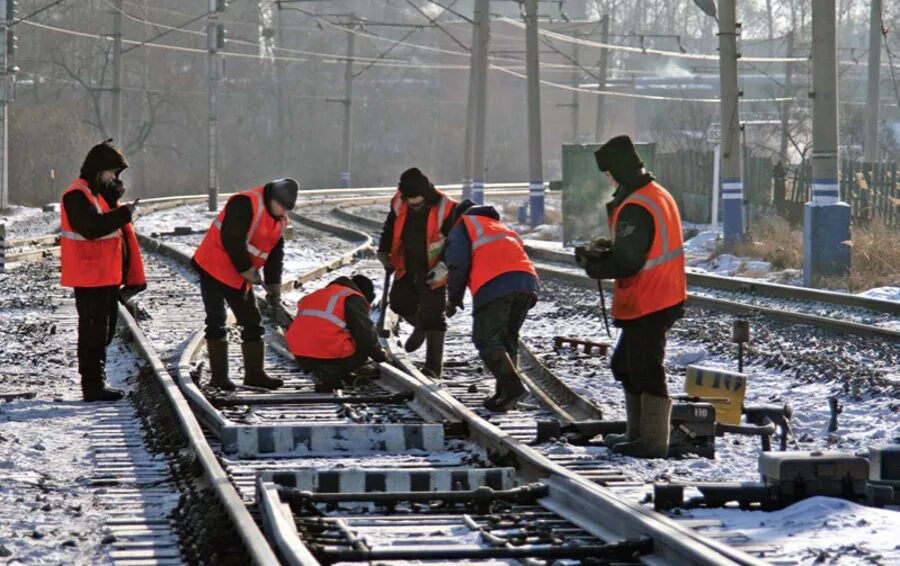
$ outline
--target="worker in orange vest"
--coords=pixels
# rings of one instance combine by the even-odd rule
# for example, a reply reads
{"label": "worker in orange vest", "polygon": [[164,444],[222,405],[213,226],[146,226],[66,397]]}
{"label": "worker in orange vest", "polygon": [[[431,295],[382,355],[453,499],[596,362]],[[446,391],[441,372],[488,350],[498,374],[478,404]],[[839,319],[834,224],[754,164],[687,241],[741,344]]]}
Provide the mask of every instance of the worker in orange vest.
{"label": "worker in orange vest", "polygon": [[537,273],[517,233],[501,222],[499,213],[491,206],[476,206],[468,199],[459,205],[456,212],[457,222],[449,234],[446,261],[449,271],[447,316],[451,317],[462,307],[466,286],[470,290],[472,297],[473,327],[472,339],[484,364],[495,377],[495,394],[482,403],[489,410],[503,413],[511,409],[527,394],[518,370],[518,340],[520,330],[530,309],[536,304],[538,289]]}
{"label": "worker in orange vest", "polygon": [[119,298],[128,298],[147,287],[140,248],[131,222],[137,201],[120,206],[118,202],[126,189],[119,176],[129,165],[124,155],[108,140],[91,148],[84,161],[79,176],[61,196],[61,285],[74,288],[78,322],[78,364],[84,401],[114,401],[122,398],[123,392],[106,386],[106,348],[112,342],[116,329]]}
{"label": "worker in orange vest", "polygon": [[336,279],[323,288],[303,297],[299,302],[297,314],[285,336],[289,350],[294,354],[300,368],[313,374],[316,392],[330,392],[340,387],[342,381],[351,380],[357,370],[370,360],[377,362],[386,361],[387,357],[379,342],[378,334],[370,317],[370,307],[375,298],[374,285],[370,279],[358,274],[350,278],[343,276]]}
{"label": "worker in orange vest", "polygon": [[[206,312],[206,339],[212,377],[209,385],[226,390],[235,390],[235,385],[228,376],[228,347],[226,337],[226,302],[242,329],[242,350],[244,365],[244,385],[273,389],[283,386],[283,380],[269,376],[264,369],[265,350],[261,315],[252,286],[265,283],[267,301],[274,307],[280,304],[284,251],[283,232],[288,221],[287,214],[295,205],[299,188],[297,181],[288,178],[275,181],[232,196],[213,222],[193,257],[192,263],[200,275],[201,292]],[[259,273],[264,272],[265,280]]]}
{"label": "worker in orange vest", "polygon": [[414,330],[405,344],[406,352],[413,352],[426,343],[425,372],[439,379],[442,373],[444,337],[446,329],[445,317],[447,268],[443,261],[446,236],[452,224],[452,215],[456,202],[434,187],[430,180],[418,168],[410,168],[401,175],[397,191],[391,202],[391,208],[383,227],[378,249],[378,257],[386,269],[394,271],[394,282],[390,292],[390,305],[392,310],[413,326]]}
{"label": "worker in orange vest", "polygon": [[611,368],[615,379],[621,382],[625,393],[627,426],[625,435],[606,435],[606,444],[615,452],[636,457],[651,458],[666,457],[668,452],[671,408],[667,387],[664,360],[667,331],[683,316],[686,297],[686,281],[681,218],[674,198],[648,173],[629,136],[619,136],[611,139],[595,153],[597,165],[615,191],[607,207],[611,238],[595,247],[600,251],[575,257],[593,279],[615,279],[612,312],[615,325],[621,328],[621,334],[611,361]]}

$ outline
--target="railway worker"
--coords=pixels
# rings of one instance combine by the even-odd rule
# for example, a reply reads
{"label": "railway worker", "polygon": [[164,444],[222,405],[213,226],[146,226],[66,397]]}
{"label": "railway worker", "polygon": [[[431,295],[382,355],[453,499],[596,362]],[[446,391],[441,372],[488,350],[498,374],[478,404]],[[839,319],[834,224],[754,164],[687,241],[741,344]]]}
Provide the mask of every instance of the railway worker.
{"label": "railway worker", "polygon": [[664,359],[667,331],[683,316],[686,297],[686,283],[681,218],[675,201],[646,169],[629,136],[619,136],[611,139],[595,153],[597,165],[615,191],[607,207],[611,240],[606,242],[602,252],[580,261],[589,276],[595,279],[615,279],[612,312],[615,325],[621,328],[621,335],[611,360],[611,368],[615,379],[621,382],[625,393],[627,421],[626,434],[606,436],[606,443],[615,452],[636,457],[652,458],[666,457],[668,450],[671,408],[666,382]]}
{"label": "railway worker", "polygon": [[299,185],[294,179],[279,179],[232,196],[213,222],[193,257],[192,263],[200,274],[201,292],[206,313],[205,332],[212,376],[211,386],[234,391],[235,385],[228,376],[228,349],[226,335],[226,303],[230,307],[242,329],[241,335],[245,385],[273,389],[283,386],[283,380],[268,376],[264,369],[265,349],[261,316],[252,287],[265,281],[268,302],[274,306],[279,305],[284,253],[283,231],[287,222],[287,213],[295,206]]}
{"label": "railway worker", "polygon": [[355,371],[370,360],[377,362],[387,361],[387,357],[379,342],[378,334],[370,317],[370,307],[375,298],[374,285],[369,278],[359,274],[352,277],[339,277],[325,287],[305,296],[299,301],[297,314],[285,336],[289,350],[294,354],[300,368],[313,374],[316,392],[330,392],[340,387],[342,381],[352,378]]}
{"label": "railway worker", "polygon": [[381,234],[377,256],[387,270],[393,270],[395,279],[389,296],[391,309],[415,328],[405,344],[406,352],[413,352],[427,342],[425,372],[438,379],[442,375],[444,337],[446,329],[445,316],[447,269],[443,259],[446,236],[452,224],[451,218],[456,202],[434,187],[430,180],[418,168],[410,168],[402,174]]}
{"label": "railway worker", "polygon": [[518,235],[501,222],[498,212],[492,206],[475,206],[469,201],[464,201],[457,209],[458,220],[449,235],[446,262],[449,270],[447,316],[451,318],[462,305],[467,284],[472,295],[473,326],[472,339],[485,365],[495,378],[495,394],[484,401],[484,406],[491,411],[504,412],[513,408],[527,393],[518,372],[518,336],[528,312],[537,303],[538,277]]}
{"label": "railway worker", "polygon": [[123,392],[106,386],[106,349],[115,335],[119,299],[132,296],[147,287],[142,258],[132,223],[132,217],[137,201],[118,205],[125,189],[119,175],[129,166],[125,156],[108,141],[91,147],[81,167],[80,175],[63,194],[61,206],[61,285],[73,288],[78,316],[78,339],[77,348],[78,364],[84,401],[114,401],[122,398]]}

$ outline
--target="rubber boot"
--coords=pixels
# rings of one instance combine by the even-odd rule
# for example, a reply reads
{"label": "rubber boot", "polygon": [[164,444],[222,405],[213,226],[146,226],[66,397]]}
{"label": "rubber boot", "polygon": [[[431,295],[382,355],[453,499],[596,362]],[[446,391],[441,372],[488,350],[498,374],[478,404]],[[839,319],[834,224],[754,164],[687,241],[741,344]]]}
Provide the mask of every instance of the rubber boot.
{"label": "rubber boot", "polygon": [[441,379],[443,367],[443,356],[445,332],[441,331],[425,331],[426,345],[426,358],[423,373],[434,379]]}
{"label": "rubber boot", "polygon": [[314,389],[316,393],[331,393],[341,388],[343,375],[347,373],[337,368],[321,367],[313,372]]}
{"label": "rubber boot", "polygon": [[627,442],[633,442],[638,439],[640,428],[641,402],[641,395],[625,392],[626,422],[626,433],[622,434],[611,434],[605,435],[604,439],[607,447],[611,449],[617,445]]}
{"label": "rubber boot", "polygon": [[235,384],[229,379],[228,350],[228,344],[226,340],[207,340],[207,346],[211,376],[210,386],[228,391],[232,391],[236,389]]}
{"label": "rubber boot", "polygon": [[124,395],[122,391],[106,387],[105,382],[105,348],[79,347],[78,352],[79,372],[81,376],[81,385],[84,402],[109,401],[121,400]]}
{"label": "rubber boot", "polygon": [[404,344],[404,348],[406,352],[411,353],[418,350],[426,341],[426,331],[421,330],[419,326],[414,326],[413,331]]}
{"label": "rubber boot", "polygon": [[668,456],[671,412],[672,402],[668,397],[658,397],[643,393],[641,397],[640,435],[636,441],[619,444],[612,450],[617,453],[638,458],[664,458]]}
{"label": "rubber boot", "polygon": [[517,370],[508,354],[504,351],[498,350],[485,354],[483,358],[488,368],[495,377],[497,386],[500,394],[484,401],[483,406],[493,412],[505,412],[515,407],[517,403],[525,397],[527,393]]}
{"label": "rubber boot", "polygon": [[244,342],[242,345],[242,351],[245,371],[244,384],[248,386],[259,387],[269,389],[275,389],[284,385],[283,380],[276,378],[269,377],[266,373],[264,368],[265,350],[265,345],[263,341],[257,342]]}

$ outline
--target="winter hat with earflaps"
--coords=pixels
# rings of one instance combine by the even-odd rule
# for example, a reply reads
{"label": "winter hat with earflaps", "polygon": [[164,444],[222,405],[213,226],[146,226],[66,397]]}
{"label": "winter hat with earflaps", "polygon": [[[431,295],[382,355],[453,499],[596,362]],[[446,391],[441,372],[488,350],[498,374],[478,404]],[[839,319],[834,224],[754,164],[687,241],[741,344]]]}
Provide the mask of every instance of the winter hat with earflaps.
{"label": "winter hat with earflaps", "polygon": [[81,167],[80,177],[92,184],[100,172],[110,170],[115,170],[119,173],[130,166],[121,151],[111,144],[112,138],[92,147],[89,151]]}
{"label": "winter hat with earflaps", "polygon": [[600,171],[609,172],[620,182],[630,177],[645,166],[630,137],[626,135],[620,135],[612,138],[598,149],[595,153],[596,162]]}

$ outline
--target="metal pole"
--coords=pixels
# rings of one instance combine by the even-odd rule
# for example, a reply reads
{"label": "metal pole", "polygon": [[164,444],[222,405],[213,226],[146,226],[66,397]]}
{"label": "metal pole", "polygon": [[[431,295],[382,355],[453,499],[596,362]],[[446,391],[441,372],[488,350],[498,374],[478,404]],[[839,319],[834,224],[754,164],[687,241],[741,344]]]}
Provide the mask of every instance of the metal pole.
{"label": "metal pole", "polygon": [[355,34],[351,31],[356,22],[351,22],[351,27],[347,32],[347,59],[345,69],[345,80],[344,115],[342,149],[343,153],[343,168],[340,175],[340,186],[344,188],[348,188],[352,185],[351,178],[351,131],[352,109],[353,65]]}
{"label": "metal pole", "polygon": [[813,99],[812,158],[812,175],[811,200],[806,204],[804,212],[804,284],[809,286],[817,283],[821,276],[843,276],[849,271],[850,263],[850,206],[840,201],[839,178],[837,47],[836,36],[837,32],[835,0],[816,0],[812,5],[812,55],[813,91],[809,95]]}
{"label": "metal pole", "polygon": [[115,0],[114,7],[113,58],[113,80],[112,101],[111,132],[120,147],[124,147],[122,116],[122,97],[123,79],[122,56],[122,10],[123,0]]}
{"label": "metal pole", "polygon": [[544,189],[542,163],[540,96],[539,58],[538,35],[538,0],[525,0],[526,40],[526,59],[528,127],[529,165],[529,192],[530,222],[532,226],[536,226],[544,222]]}
{"label": "metal pole", "polygon": [[8,27],[7,0],[0,0],[0,73],[2,73],[2,85],[0,85],[0,210],[6,210],[9,206],[8,159],[8,105],[10,93],[9,75],[10,76],[7,48],[7,36],[10,32]]}
{"label": "metal pole", "polygon": [[880,78],[881,41],[882,37],[881,0],[871,0],[870,17],[870,28],[868,62],[867,101],[866,105],[865,124],[864,160],[869,163],[879,162],[879,138],[878,133],[879,125]]}
{"label": "metal pole", "polygon": [[[605,118],[603,107],[604,107],[605,95],[601,94],[597,96],[597,107],[595,133],[595,140],[598,144],[603,142],[603,123]],[[609,54],[609,50],[604,48],[600,54],[598,80],[598,91],[604,91],[606,87],[606,80]],[[608,44],[609,39],[609,14],[604,14],[601,20],[601,43]]]}
{"label": "metal pole", "polygon": [[[578,91],[572,90],[571,117],[572,123],[571,127],[572,133],[572,143],[577,144],[579,140],[579,95]],[[574,62],[572,73],[572,83],[573,87],[577,88],[579,84],[579,44],[575,43],[572,49],[572,58]],[[580,33],[576,31],[573,36],[580,39]]]}
{"label": "metal pole", "polygon": [[466,121],[464,147],[464,156],[462,184],[462,198],[467,199],[472,199],[472,189],[476,109],[477,73],[476,69],[477,65],[478,35],[478,23],[476,19],[473,23],[470,56],[470,62],[467,103],[466,110]]}
{"label": "metal pole", "polygon": [[[785,64],[785,91],[784,96],[789,99],[782,103],[781,116],[781,127],[782,127],[779,157],[783,165],[787,168],[788,160],[788,155],[787,155],[789,139],[788,138],[790,113],[792,105],[793,81],[793,65],[790,61]],[[793,57],[794,47],[794,32],[792,31],[787,34],[787,58]]]}
{"label": "metal pole", "polygon": [[719,211],[719,200],[720,192],[719,193],[720,180],[721,143],[716,143],[714,151],[713,187],[712,205],[711,216],[712,231],[717,234],[719,227],[718,223]]}
{"label": "metal pole", "polygon": [[477,52],[475,73],[476,77],[475,86],[474,146],[472,160],[472,199],[479,204],[484,204],[486,115],[487,93],[488,48],[490,35],[490,0],[476,0],[475,9],[475,16],[477,39]]}
{"label": "metal pole", "polygon": [[739,26],[736,21],[735,0],[722,0],[719,4],[719,34],[722,143],[722,182],[724,233],[725,241],[732,243],[742,238],[744,233],[743,210],[743,197],[739,103],[740,93],[738,82],[738,62],[737,39],[739,32]]}
{"label": "metal pole", "polygon": [[207,28],[208,44],[207,70],[208,82],[208,210],[217,211],[218,180],[217,176],[218,138],[218,92],[219,74],[217,50],[217,0],[208,0],[208,11],[209,15]]}

